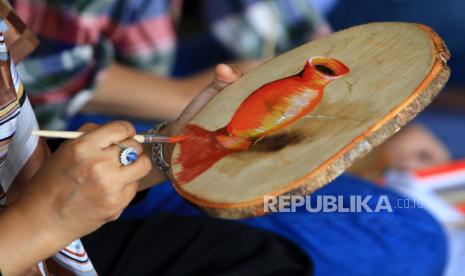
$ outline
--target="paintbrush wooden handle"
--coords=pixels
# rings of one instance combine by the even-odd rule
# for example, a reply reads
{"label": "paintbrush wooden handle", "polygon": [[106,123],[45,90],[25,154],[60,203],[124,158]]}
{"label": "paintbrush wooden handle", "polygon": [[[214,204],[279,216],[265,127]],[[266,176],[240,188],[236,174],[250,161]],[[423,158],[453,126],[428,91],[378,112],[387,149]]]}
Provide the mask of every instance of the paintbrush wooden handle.
{"label": "paintbrush wooden handle", "polygon": [[[163,136],[159,136],[151,134],[142,135],[138,134],[133,137],[133,139],[140,143],[175,143],[181,141],[186,137],[180,136],[173,136],[169,137]],[[70,139],[74,139],[80,137],[84,132],[72,131],[60,131],[38,130],[33,130],[30,134],[41,137],[53,138]]]}
{"label": "paintbrush wooden handle", "polygon": [[[59,131],[39,130],[32,130],[32,135],[49,138],[73,139],[75,139],[79,137],[84,134],[84,132],[72,131]],[[136,135],[132,138],[140,143],[144,143],[144,139],[143,135]]]}

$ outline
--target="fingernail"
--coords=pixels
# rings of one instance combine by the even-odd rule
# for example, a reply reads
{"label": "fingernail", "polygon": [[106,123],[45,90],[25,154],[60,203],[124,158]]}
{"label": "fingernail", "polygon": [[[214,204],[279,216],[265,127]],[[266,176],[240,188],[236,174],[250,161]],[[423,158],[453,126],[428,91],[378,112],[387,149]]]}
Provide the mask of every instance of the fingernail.
{"label": "fingernail", "polygon": [[228,69],[226,70],[229,74],[230,73],[234,72],[231,65],[229,64],[222,64]]}

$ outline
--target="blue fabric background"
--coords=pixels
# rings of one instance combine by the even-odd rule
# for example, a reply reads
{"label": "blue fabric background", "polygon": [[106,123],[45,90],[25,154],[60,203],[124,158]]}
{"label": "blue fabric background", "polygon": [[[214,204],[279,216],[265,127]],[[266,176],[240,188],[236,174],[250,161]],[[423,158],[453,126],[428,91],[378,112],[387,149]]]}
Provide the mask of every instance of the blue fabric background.
{"label": "blue fabric background", "polygon": [[[447,245],[445,236],[441,227],[426,211],[420,208],[394,208],[394,212],[367,213],[310,213],[303,207],[298,209],[296,213],[278,213],[260,217],[242,220],[243,223],[277,233],[293,241],[306,251],[315,263],[315,275],[345,275],[350,276],[377,275],[381,276],[404,275],[416,275],[420,276],[439,275],[443,272],[447,257]],[[122,217],[123,219],[142,218],[153,212],[170,212],[186,215],[201,216],[205,215],[185,201],[176,192],[168,181],[160,185],[151,188],[146,200],[126,210]],[[313,195],[343,195],[345,200],[349,201],[349,195],[373,195],[370,206],[374,209],[378,196],[387,195],[393,207],[404,198],[393,192],[375,186],[370,183],[349,175],[344,174],[328,185],[318,191]]]}

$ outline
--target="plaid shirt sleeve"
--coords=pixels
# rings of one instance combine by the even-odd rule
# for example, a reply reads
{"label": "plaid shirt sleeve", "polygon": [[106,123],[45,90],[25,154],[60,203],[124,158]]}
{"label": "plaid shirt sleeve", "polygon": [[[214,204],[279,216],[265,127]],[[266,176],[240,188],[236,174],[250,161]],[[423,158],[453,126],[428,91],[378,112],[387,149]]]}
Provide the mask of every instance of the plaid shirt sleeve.
{"label": "plaid shirt sleeve", "polygon": [[169,75],[173,63],[176,40],[175,25],[173,14],[177,12],[181,7],[181,1],[165,0],[143,0],[141,1],[113,1],[111,19],[111,23],[106,33],[112,44],[115,50],[116,59],[121,62],[143,70],[148,71],[162,75]]}
{"label": "plaid shirt sleeve", "polygon": [[204,0],[204,8],[206,12],[206,18],[209,23],[212,32],[222,44],[239,58],[258,58],[286,51],[309,41],[312,36],[322,30],[329,29],[329,25],[312,6],[311,0],[246,0],[228,1]]}

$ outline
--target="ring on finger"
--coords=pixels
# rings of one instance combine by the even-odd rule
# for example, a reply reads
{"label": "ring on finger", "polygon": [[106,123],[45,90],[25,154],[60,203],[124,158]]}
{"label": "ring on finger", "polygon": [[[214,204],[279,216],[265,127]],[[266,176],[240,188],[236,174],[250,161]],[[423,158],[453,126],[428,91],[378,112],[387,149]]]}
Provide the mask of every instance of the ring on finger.
{"label": "ring on finger", "polygon": [[124,145],[117,143],[116,143],[120,148],[121,150],[119,158],[120,162],[122,166],[127,166],[134,162],[138,159],[138,155],[137,151],[134,147],[128,146],[130,147],[125,147]]}

